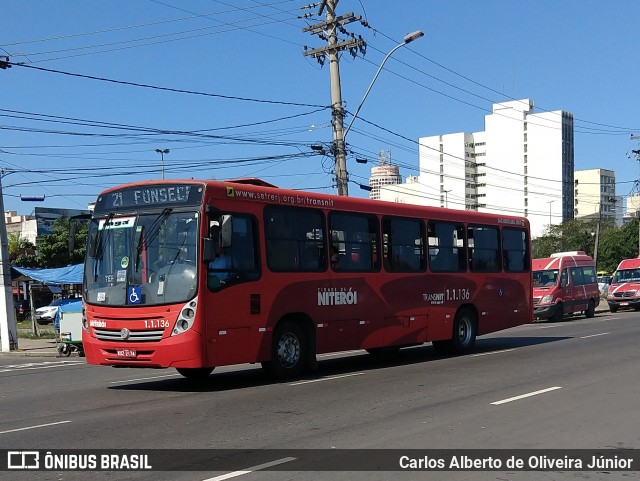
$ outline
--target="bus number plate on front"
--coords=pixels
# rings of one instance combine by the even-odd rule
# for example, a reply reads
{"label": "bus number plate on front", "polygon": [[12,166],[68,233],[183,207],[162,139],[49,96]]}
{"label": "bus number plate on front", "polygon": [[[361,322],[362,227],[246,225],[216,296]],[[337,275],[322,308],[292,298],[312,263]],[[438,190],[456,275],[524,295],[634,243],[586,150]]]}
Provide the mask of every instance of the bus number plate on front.
{"label": "bus number plate on front", "polygon": [[137,354],[136,350],[132,349],[117,349],[117,356],[123,358],[134,358],[138,355]]}

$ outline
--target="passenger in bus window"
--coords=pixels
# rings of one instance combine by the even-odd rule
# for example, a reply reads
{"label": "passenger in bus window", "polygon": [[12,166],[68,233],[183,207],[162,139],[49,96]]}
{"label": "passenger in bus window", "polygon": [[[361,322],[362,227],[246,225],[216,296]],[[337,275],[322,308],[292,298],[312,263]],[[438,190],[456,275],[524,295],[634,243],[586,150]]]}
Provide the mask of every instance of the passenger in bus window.
{"label": "passenger in bus window", "polygon": [[339,265],[340,257],[338,248],[335,245],[331,244],[330,247],[330,259],[331,267],[335,269],[335,268],[339,267]]}
{"label": "passenger in bus window", "polygon": [[233,265],[231,256],[216,245],[216,256],[214,260],[210,262],[208,268],[210,280],[210,285],[218,285],[225,282],[231,275],[230,271]]}

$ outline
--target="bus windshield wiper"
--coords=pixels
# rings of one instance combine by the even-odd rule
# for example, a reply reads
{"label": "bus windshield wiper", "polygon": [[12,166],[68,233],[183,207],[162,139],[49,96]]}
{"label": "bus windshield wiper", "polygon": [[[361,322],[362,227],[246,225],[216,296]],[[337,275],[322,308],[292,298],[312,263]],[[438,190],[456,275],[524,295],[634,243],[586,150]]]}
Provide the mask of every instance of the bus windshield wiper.
{"label": "bus windshield wiper", "polygon": [[151,225],[148,230],[147,236],[144,236],[144,232],[141,232],[140,239],[136,248],[136,255],[135,270],[138,271],[139,261],[141,256],[142,250],[147,248],[155,239],[159,233],[162,222],[172,211],[172,208],[165,208],[156,218]]}
{"label": "bus windshield wiper", "polygon": [[105,231],[108,230],[108,226],[111,221],[116,213],[110,212],[104,221],[103,227],[102,229],[98,229],[97,238],[95,242],[95,248],[92,257],[96,259],[102,259],[102,252],[104,248],[105,243],[104,241]]}

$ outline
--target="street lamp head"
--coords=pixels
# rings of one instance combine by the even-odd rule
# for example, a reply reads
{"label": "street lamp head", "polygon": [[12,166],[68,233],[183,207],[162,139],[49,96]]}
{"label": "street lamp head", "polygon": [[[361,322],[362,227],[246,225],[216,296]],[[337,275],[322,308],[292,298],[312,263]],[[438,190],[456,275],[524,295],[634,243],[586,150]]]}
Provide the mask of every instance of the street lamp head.
{"label": "street lamp head", "polygon": [[418,30],[416,31],[405,35],[404,39],[404,43],[407,44],[419,38],[424,36],[424,32],[420,31],[422,30]]}
{"label": "street lamp head", "polygon": [[154,150],[158,153],[164,154],[167,154],[171,151],[167,148],[165,149],[156,149]]}

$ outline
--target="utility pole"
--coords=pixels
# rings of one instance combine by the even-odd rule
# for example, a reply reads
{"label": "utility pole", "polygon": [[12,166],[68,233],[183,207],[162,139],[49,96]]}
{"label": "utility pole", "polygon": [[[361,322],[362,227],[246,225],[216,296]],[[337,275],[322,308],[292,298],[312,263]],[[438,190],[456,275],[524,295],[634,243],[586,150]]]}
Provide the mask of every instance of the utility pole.
{"label": "utility pole", "polygon": [[[640,218],[639,211],[636,211],[636,217],[638,218],[639,224],[638,237],[639,235],[638,252],[638,257],[640,257]],[[638,150],[632,150],[631,152],[636,155],[636,159],[640,162],[640,149]],[[631,135],[631,140],[640,140],[640,136],[637,136]],[[637,183],[640,184],[640,178]]]}
{"label": "utility pole", "polygon": [[302,30],[313,35],[317,35],[322,39],[327,41],[327,46],[306,51],[303,55],[314,57],[322,65],[327,56],[329,60],[331,89],[332,120],[333,132],[333,151],[335,159],[335,170],[337,195],[348,196],[348,173],[346,167],[346,148],[344,138],[344,109],[341,94],[339,63],[339,52],[348,49],[354,57],[359,49],[362,53],[366,44],[361,38],[356,39],[353,35],[350,40],[338,42],[337,30],[345,31],[342,26],[352,22],[361,20],[361,16],[355,16],[352,12],[344,15],[337,16],[335,11],[339,0],[322,0],[317,14],[320,16],[326,7],[326,20],[305,28]]}
{"label": "utility pole", "polygon": [[17,329],[13,299],[8,243],[2,189],[2,178],[5,174],[4,170],[0,172],[0,282],[2,282],[2,292],[0,292],[0,343],[2,352],[8,352],[13,349],[17,349],[18,345]]}
{"label": "utility pole", "polygon": [[596,271],[597,276],[598,268],[597,270],[599,239],[600,229],[602,218],[602,204],[601,200],[598,204],[598,216],[597,220],[595,236],[594,257],[594,264]]}

